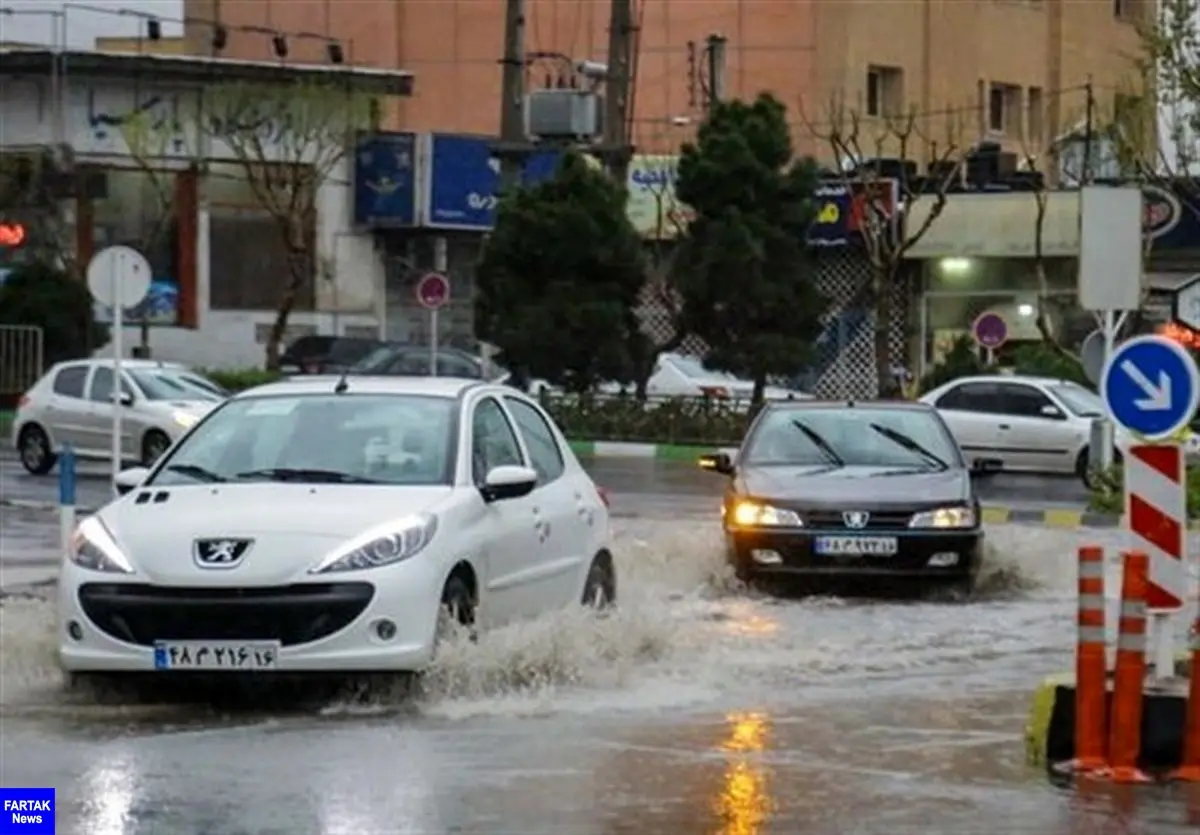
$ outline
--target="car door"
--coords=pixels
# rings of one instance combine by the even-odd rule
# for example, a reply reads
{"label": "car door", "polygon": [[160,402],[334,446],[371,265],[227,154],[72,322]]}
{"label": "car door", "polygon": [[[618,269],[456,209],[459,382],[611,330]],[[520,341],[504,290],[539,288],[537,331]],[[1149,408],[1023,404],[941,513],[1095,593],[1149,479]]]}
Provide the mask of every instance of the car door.
{"label": "car door", "polygon": [[997,462],[1004,465],[998,429],[999,422],[996,412],[999,408],[999,398],[995,384],[989,381],[968,381],[951,386],[938,397],[934,404],[962,450],[969,463],[980,461]]}
{"label": "car door", "polygon": [[[113,398],[113,369],[106,365],[97,365],[94,369],[88,384],[86,413],[83,418],[87,446],[91,455],[99,457],[111,457],[113,420],[115,409],[122,409],[122,461],[138,461],[138,440],[141,435],[141,427],[135,416],[135,410],[122,404]],[[133,398],[133,391],[128,382],[123,381],[123,392]]]}
{"label": "car door", "polygon": [[530,464],[538,474],[538,484],[532,495],[536,501],[536,510],[544,521],[545,551],[541,564],[530,568],[545,577],[541,584],[558,607],[577,600],[582,590],[580,581],[584,567],[590,564],[595,515],[599,498],[587,475],[583,473],[567,473],[564,455],[557,438],[546,418],[537,407],[517,397],[505,396],[504,402],[523,440]]}
{"label": "car door", "polygon": [[69,444],[79,453],[87,454],[86,441],[87,437],[86,422],[88,407],[85,395],[90,365],[66,365],[59,369],[55,376],[40,418],[44,422],[57,449]]}
{"label": "car door", "polygon": [[997,383],[1001,402],[999,430],[1001,442],[1012,468],[1033,471],[1071,472],[1074,468],[1076,451],[1079,446],[1079,430],[1063,410],[1036,386],[1014,382]]}
{"label": "car door", "polygon": [[[542,520],[539,513],[537,498],[532,493],[522,497],[492,502],[485,506],[483,527],[487,532],[484,542],[486,569],[486,601],[480,614],[487,625],[499,625],[537,612],[535,588],[538,578],[536,568],[542,563],[545,552]],[[488,472],[499,465],[526,465],[516,431],[499,402],[493,396],[485,396],[473,406],[471,418],[471,474],[475,486],[483,486]]]}

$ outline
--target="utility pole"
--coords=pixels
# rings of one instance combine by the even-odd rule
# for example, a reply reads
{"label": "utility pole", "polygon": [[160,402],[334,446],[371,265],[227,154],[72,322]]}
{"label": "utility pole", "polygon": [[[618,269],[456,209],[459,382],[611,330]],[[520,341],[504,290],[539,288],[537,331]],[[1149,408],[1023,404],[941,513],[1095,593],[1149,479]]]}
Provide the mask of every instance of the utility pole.
{"label": "utility pole", "polygon": [[494,150],[501,163],[501,185],[502,189],[518,184],[523,161],[529,150],[525,122],[525,0],[506,0],[505,9],[504,48],[502,82],[502,95],[500,129],[500,141]]}
{"label": "utility pole", "polygon": [[602,157],[610,174],[615,181],[623,185],[627,182],[629,166],[633,151],[629,139],[630,104],[633,87],[633,71],[634,47],[637,28],[633,22],[632,0],[611,0],[608,54],[608,69],[605,87],[605,106],[603,130]]}
{"label": "utility pole", "polygon": [[1092,171],[1092,154],[1094,138],[1094,128],[1095,100],[1093,80],[1089,74],[1085,87],[1086,98],[1085,109],[1085,128],[1081,178],[1081,184],[1087,185],[1093,181]]}
{"label": "utility pole", "polygon": [[706,48],[708,83],[707,111],[711,112],[717,103],[725,99],[726,46],[727,40],[724,36],[716,34],[710,34],[707,39],[707,50]]}

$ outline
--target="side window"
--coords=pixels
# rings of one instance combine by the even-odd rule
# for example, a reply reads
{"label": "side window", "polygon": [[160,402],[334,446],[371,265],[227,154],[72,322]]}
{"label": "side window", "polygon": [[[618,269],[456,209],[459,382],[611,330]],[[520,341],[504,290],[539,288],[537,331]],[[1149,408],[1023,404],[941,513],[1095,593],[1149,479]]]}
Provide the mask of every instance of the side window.
{"label": "side window", "polygon": [[540,483],[544,484],[553,481],[563,474],[565,467],[564,458],[553,431],[539,412],[525,402],[512,398],[505,398],[509,410],[524,440],[531,459],[531,465],[537,471]]}
{"label": "side window", "polygon": [[516,434],[500,406],[493,398],[487,398],[476,405],[472,421],[472,470],[475,483],[482,484],[488,472],[497,466],[522,465],[523,461]]}
{"label": "side window", "polygon": [[113,371],[106,367],[97,367],[93,374],[89,391],[89,399],[95,402],[111,403],[113,398]]}
{"label": "side window", "polygon": [[1007,384],[999,387],[1002,395],[1003,413],[1014,416],[1042,418],[1049,417],[1042,412],[1043,407],[1054,406],[1046,395],[1033,387],[1023,385]]}
{"label": "side window", "polygon": [[439,355],[437,362],[438,376],[448,376],[472,379],[478,379],[480,375],[479,369],[470,362],[461,357],[450,355]]}
{"label": "side window", "polygon": [[87,366],[74,366],[63,369],[57,373],[53,383],[53,392],[60,396],[76,398],[84,398],[84,386],[88,371]]}
{"label": "side window", "polygon": [[425,376],[429,374],[428,354],[422,354],[414,352],[405,352],[396,357],[388,368],[389,373],[406,376]]}
{"label": "side window", "polygon": [[936,404],[937,408],[955,411],[962,411],[988,413],[994,413],[1000,411],[1002,407],[996,385],[989,383],[965,383],[951,389],[940,397]]}

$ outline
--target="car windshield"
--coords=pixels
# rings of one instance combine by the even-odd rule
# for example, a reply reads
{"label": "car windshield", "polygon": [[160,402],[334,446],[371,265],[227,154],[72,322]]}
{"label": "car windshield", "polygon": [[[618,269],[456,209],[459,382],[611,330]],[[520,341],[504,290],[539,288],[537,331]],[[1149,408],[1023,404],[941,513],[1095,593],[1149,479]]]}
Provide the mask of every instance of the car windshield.
{"label": "car windshield", "polygon": [[746,463],[757,466],[820,466],[837,467],[860,466],[897,468],[943,469],[948,466],[962,466],[960,455],[951,437],[933,413],[919,409],[845,408],[822,407],[810,409],[774,409],[767,412],[749,440],[745,455]]}
{"label": "car windshield", "polygon": [[278,481],[296,483],[438,485],[451,484],[455,450],[457,402],[451,398],[401,394],[314,393],[236,398],[215,410],[169,453],[148,483],[161,486],[206,483]]}
{"label": "car windshield", "polygon": [[1050,385],[1051,392],[1074,414],[1083,417],[1097,417],[1104,414],[1103,400],[1097,394],[1082,386],[1070,383]]}
{"label": "car windshield", "polygon": [[361,373],[368,373],[380,371],[386,368],[396,356],[397,349],[390,346],[384,346],[375,349],[353,364],[352,370]]}
{"label": "car windshield", "polygon": [[701,361],[697,358],[679,355],[672,355],[663,358],[665,362],[669,363],[688,378],[702,380],[719,380],[733,382],[740,382],[739,378],[732,374],[706,369]]}
{"label": "car windshield", "polygon": [[156,401],[194,401],[219,402],[229,395],[214,383],[194,373],[179,369],[167,368],[139,369],[130,370],[129,375],[147,400]]}

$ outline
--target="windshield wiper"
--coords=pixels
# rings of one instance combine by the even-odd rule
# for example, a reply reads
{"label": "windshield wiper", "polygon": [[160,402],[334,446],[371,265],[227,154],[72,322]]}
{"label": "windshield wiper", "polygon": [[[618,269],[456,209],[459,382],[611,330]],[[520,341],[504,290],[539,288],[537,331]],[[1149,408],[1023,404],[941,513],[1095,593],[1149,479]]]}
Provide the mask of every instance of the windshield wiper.
{"label": "windshield wiper", "polygon": [[845,462],[842,457],[826,439],[810,427],[794,418],[791,423],[809,439],[827,459],[829,463],[839,468],[845,466]]}
{"label": "windshield wiper", "polygon": [[179,474],[193,478],[200,481],[211,483],[222,483],[228,481],[225,477],[211,471],[201,466],[190,464],[170,464],[165,469],[166,471]]}
{"label": "windshield wiper", "polygon": [[251,480],[258,479],[283,482],[345,484],[377,484],[382,483],[376,480],[334,470],[307,468],[266,468],[238,473],[236,478],[240,480]]}
{"label": "windshield wiper", "polygon": [[949,464],[936,454],[932,452],[909,436],[896,430],[872,422],[869,427],[874,431],[904,448],[920,456],[939,470],[949,470]]}

